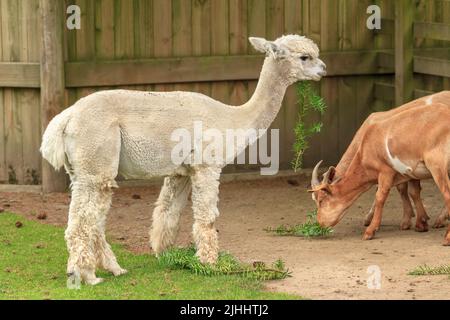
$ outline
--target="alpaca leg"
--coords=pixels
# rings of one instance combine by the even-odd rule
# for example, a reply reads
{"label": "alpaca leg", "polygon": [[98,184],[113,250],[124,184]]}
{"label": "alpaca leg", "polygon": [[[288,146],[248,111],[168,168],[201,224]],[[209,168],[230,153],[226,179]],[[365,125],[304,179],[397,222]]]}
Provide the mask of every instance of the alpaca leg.
{"label": "alpaca leg", "polygon": [[166,177],[153,213],[153,221],[150,233],[151,244],[152,248],[157,255],[164,251],[167,248],[173,245],[178,231],[179,221],[180,215],[187,202],[191,189],[190,178],[183,176]]}
{"label": "alpaca leg", "polygon": [[109,210],[111,202],[112,194],[111,188],[107,188],[105,191],[100,194],[97,203],[101,204],[99,220],[98,222],[99,232],[95,241],[95,245],[97,257],[97,266],[111,272],[114,276],[118,276],[127,273],[127,270],[120,267],[114,254],[110,246],[106,240],[105,231],[106,220],[107,214]]}
{"label": "alpaca leg", "polygon": [[202,263],[206,263],[213,264],[217,262],[219,248],[218,245],[218,235],[214,225],[215,221],[219,214],[217,206],[219,189],[219,180],[221,169],[212,167],[204,167],[196,169],[194,174],[191,179],[192,183],[192,197],[194,218],[193,235],[197,250],[197,255]]}
{"label": "alpaca leg", "polygon": [[411,224],[411,219],[414,215],[414,211],[408,193],[409,188],[409,184],[407,183],[403,183],[398,185],[397,184],[397,189],[401,198],[403,207],[403,214],[402,221],[400,225],[400,229],[403,230],[407,230],[411,228],[412,222]]}
{"label": "alpaca leg", "polygon": [[103,179],[95,177],[84,177],[72,183],[72,198],[69,211],[69,217],[68,226],[65,233],[65,237],[69,254],[67,273],[76,277],[92,285],[102,282],[102,278],[97,278],[95,274],[97,265],[104,267],[115,274],[119,274],[125,272],[117,263],[116,259],[105,239],[104,230],[104,225],[111,198],[111,187],[115,186],[115,181],[108,179]]}
{"label": "alpaca leg", "polygon": [[413,180],[409,182],[409,194],[415,205],[417,213],[415,230],[418,232],[424,232],[428,231],[428,225],[427,221],[429,218],[424,207],[420,194],[421,191],[420,180]]}
{"label": "alpaca leg", "polygon": [[94,250],[94,243],[92,235],[98,233],[96,215],[97,206],[95,202],[91,201],[93,193],[94,194],[100,191],[96,190],[94,186],[76,182],[72,184],[72,195],[69,212],[68,226],[65,232],[65,238],[69,255],[67,270],[68,276],[73,276],[80,281],[82,280],[89,284],[96,285],[104,280],[95,276],[95,271],[97,263],[96,254]]}

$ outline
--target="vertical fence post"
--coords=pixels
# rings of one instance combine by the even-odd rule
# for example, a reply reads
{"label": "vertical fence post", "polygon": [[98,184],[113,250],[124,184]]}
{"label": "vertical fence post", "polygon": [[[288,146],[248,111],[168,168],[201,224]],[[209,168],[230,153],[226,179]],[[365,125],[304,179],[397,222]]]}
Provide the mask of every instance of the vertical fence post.
{"label": "vertical fence post", "polygon": [[[42,31],[40,76],[41,82],[41,120],[42,132],[44,131],[51,119],[63,109],[64,103],[65,80],[64,73],[63,31],[63,19],[64,15],[63,6],[64,1],[58,0],[39,0]],[[64,191],[66,188],[66,175],[62,172],[57,173],[43,158],[42,163],[42,184],[43,192],[49,192]]]}
{"label": "vertical fence post", "polygon": [[396,0],[395,3],[395,103],[397,107],[413,99],[413,56],[414,36],[413,32],[414,12],[414,0]]}

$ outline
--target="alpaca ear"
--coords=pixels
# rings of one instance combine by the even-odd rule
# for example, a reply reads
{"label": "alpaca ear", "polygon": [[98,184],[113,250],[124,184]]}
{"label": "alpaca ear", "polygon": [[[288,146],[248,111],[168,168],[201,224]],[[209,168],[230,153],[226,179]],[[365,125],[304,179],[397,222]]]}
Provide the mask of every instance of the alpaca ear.
{"label": "alpaca ear", "polygon": [[267,41],[266,39],[257,37],[250,37],[249,40],[250,42],[257,51],[264,53],[268,56],[270,55],[271,56],[275,59],[284,58],[287,54],[286,50],[282,48],[273,42],[271,41]]}
{"label": "alpaca ear", "polygon": [[249,41],[256,50],[263,53],[266,53],[266,45],[268,41],[266,39],[258,37],[249,37]]}

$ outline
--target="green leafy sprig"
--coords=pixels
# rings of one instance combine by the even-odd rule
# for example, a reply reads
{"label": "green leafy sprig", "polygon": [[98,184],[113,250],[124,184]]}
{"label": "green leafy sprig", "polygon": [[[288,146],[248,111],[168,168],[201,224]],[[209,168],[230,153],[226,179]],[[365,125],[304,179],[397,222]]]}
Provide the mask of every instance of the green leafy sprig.
{"label": "green leafy sprig", "polygon": [[297,85],[298,107],[299,107],[298,114],[298,120],[294,128],[295,140],[293,147],[294,157],[291,164],[295,172],[302,167],[303,155],[305,151],[309,147],[308,140],[311,136],[321,131],[323,123],[319,121],[307,126],[304,121],[307,115],[312,111],[317,112],[321,115],[323,115],[326,109],[326,105],[322,97],[319,96],[312,87],[310,82],[302,81]]}
{"label": "green leafy sprig", "polygon": [[308,213],[306,222],[302,224],[292,226],[286,225],[282,225],[275,228],[267,228],[263,230],[273,233],[280,236],[288,236],[311,237],[322,237],[330,235],[333,231],[333,229],[329,227],[321,227],[317,221],[317,211],[315,211]]}

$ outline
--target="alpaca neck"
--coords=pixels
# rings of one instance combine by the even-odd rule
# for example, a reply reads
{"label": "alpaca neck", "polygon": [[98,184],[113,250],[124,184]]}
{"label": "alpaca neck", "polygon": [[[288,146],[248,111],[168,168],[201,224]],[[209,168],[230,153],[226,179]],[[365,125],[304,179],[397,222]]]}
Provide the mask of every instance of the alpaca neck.
{"label": "alpaca neck", "polygon": [[293,81],[289,81],[285,75],[282,75],[276,62],[272,58],[266,57],[255,92],[249,101],[239,108],[237,110],[243,114],[238,118],[245,119],[246,125],[244,127],[258,129],[267,129],[275,119],[282,105],[282,103],[287,87],[294,82]]}

